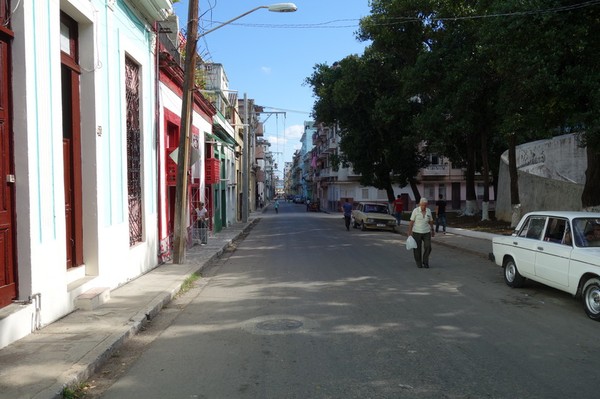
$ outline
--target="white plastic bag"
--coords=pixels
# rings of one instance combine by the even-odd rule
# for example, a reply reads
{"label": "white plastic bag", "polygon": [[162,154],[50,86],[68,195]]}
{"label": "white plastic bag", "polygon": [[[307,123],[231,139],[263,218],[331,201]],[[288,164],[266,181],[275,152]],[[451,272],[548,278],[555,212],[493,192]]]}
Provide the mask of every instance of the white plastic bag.
{"label": "white plastic bag", "polygon": [[412,235],[408,237],[406,241],[406,249],[409,250],[415,249],[418,247],[417,243],[413,237],[412,238]]}

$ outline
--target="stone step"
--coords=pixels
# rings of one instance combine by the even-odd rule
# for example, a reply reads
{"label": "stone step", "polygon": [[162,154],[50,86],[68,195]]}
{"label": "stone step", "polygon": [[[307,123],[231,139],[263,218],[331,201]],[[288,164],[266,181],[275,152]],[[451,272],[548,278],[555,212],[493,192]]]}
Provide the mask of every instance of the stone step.
{"label": "stone step", "polygon": [[75,305],[78,308],[82,310],[93,310],[110,300],[110,289],[107,287],[96,287],[85,292],[80,295],[76,298]]}

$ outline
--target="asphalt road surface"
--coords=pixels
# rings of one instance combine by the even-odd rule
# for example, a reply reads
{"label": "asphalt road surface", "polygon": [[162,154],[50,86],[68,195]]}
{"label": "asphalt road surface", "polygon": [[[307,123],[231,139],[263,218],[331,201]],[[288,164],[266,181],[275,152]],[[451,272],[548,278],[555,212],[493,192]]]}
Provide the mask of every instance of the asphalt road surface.
{"label": "asphalt road surface", "polygon": [[505,286],[500,268],[478,256],[434,244],[429,269],[417,269],[401,235],[383,231],[345,230],[342,214],[307,213],[303,205],[281,203],[278,215],[270,210],[239,245],[207,270],[197,286],[162,312],[147,332],[142,334],[95,378],[101,382],[89,391],[106,399],[165,398],[479,398],[598,398],[597,379],[600,368],[600,324],[586,318],[579,302],[560,292],[533,283],[518,291]]}

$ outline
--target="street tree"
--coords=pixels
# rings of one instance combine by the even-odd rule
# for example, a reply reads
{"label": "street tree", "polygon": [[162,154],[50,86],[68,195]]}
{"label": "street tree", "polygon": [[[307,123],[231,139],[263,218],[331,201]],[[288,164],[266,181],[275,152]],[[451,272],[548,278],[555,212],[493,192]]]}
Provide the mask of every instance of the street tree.
{"label": "street tree", "polygon": [[410,123],[414,106],[409,100],[401,101],[394,93],[401,83],[397,78],[397,74],[385,56],[368,48],[362,56],[350,55],[330,66],[323,64],[315,65],[312,76],[305,80],[312,88],[316,99],[313,111],[315,119],[322,123],[340,125],[340,138],[341,162],[350,163],[354,171],[359,174],[361,184],[375,187],[386,191],[389,203],[394,200],[394,183],[403,186],[410,184],[416,197],[420,197],[414,177],[424,162],[418,144],[411,132]]}
{"label": "street tree", "polygon": [[597,156],[589,156],[582,205],[583,209],[600,203],[600,187],[597,140],[599,76],[597,66],[593,59],[598,50],[598,34],[599,8],[596,2],[553,1],[532,1],[525,3],[515,0],[494,1],[490,14],[498,16],[484,20],[481,30],[481,45],[488,53],[491,65],[501,82],[495,109],[500,117],[499,133],[505,137],[509,145],[511,184],[511,202],[515,210],[513,220],[518,219],[519,197],[515,146],[520,143],[567,132],[579,132],[582,144],[587,145],[587,152]]}

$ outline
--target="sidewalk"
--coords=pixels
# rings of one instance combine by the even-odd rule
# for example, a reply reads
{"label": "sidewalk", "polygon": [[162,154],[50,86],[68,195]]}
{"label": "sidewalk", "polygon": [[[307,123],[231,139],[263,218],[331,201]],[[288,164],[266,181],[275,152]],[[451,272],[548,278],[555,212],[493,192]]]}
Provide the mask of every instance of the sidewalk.
{"label": "sidewalk", "polygon": [[[110,301],[94,310],[78,310],[32,334],[0,350],[0,398],[15,399],[61,399],[63,388],[86,381],[130,336],[134,335],[174,297],[183,283],[191,274],[202,270],[209,261],[217,257],[237,238],[252,227],[259,220],[251,216],[247,224],[240,223],[229,227],[209,238],[207,245],[196,245],[187,252],[187,263],[183,265],[166,264],[112,291]],[[491,234],[448,228],[448,234],[437,234],[433,240],[433,245],[443,245],[464,250],[487,259],[491,249]],[[399,229],[400,233],[406,235],[407,224],[402,224]]]}
{"label": "sidewalk", "polygon": [[77,310],[59,320],[0,350],[0,399],[47,399],[62,398],[63,388],[85,381],[119,348],[128,337],[134,335],[168,303],[178,292],[184,281],[195,272],[201,271],[212,259],[217,257],[237,238],[252,227],[258,220],[252,214],[248,222],[235,224],[210,237],[206,245],[195,245],[186,253],[186,265],[165,264],[112,291],[108,302],[94,310]]}

